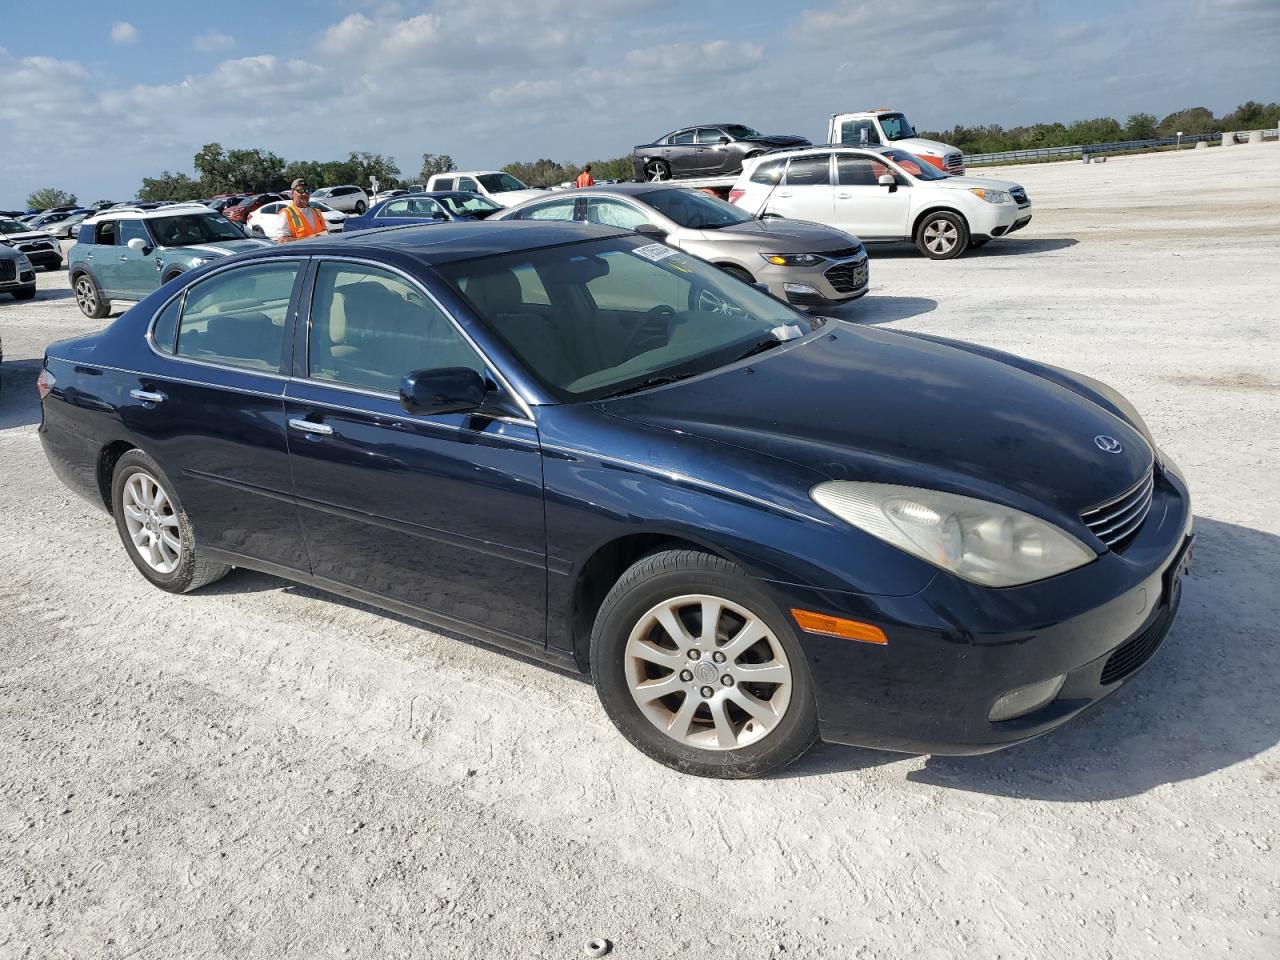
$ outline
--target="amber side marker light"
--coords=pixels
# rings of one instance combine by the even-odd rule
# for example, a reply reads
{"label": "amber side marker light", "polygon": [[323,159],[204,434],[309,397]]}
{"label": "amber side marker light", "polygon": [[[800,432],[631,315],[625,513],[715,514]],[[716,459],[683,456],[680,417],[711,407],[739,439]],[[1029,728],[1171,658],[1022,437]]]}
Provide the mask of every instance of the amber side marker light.
{"label": "amber side marker light", "polygon": [[874,644],[885,645],[889,642],[884,632],[878,627],[871,624],[794,608],[790,611],[797,624],[806,632],[831,636]]}

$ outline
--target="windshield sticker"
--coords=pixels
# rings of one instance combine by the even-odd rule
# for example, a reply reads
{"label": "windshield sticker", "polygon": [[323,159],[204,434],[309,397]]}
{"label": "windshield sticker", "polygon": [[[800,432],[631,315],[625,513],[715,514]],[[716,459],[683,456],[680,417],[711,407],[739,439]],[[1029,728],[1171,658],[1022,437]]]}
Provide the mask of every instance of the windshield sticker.
{"label": "windshield sticker", "polygon": [[678,252],[676,250],[663,244],[659,244],[655,243],[636,248],[630,252],[634,254],[642,257],[656,263],[673,256]]}

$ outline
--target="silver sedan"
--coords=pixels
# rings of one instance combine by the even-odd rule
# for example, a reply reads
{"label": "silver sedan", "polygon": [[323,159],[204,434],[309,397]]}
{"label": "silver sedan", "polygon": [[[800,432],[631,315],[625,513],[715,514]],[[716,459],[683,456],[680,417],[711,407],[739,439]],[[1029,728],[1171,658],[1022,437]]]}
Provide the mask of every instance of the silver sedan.
{"label": "silver sedan", "polygon": [[763,283],[773,295],[798,307],[826,307],[863,297],[869,286],[867,255],[859,239],[829,226],[780,218],[756,219],[738,207],[689,188],[649,183],[623,184],[570,191],[530,201],[497,214],[493,220],[578,220],[637,230],[705,260],[748,283]]}

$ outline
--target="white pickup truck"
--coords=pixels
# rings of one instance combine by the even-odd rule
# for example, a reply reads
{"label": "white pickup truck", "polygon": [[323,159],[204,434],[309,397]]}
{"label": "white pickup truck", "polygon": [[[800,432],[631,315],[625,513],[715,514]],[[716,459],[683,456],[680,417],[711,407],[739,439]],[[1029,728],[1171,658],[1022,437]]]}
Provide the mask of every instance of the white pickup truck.
{"label": "white pickup truck", "polygon": [[861,147],[890,146],[921,158],[945,173],[954,176],[964,176],[963,153],[954,146],[916,136],[915,131],[903,113],[885,108],[877,108],[869,111],[831,115],[827,137],[828,144]]}

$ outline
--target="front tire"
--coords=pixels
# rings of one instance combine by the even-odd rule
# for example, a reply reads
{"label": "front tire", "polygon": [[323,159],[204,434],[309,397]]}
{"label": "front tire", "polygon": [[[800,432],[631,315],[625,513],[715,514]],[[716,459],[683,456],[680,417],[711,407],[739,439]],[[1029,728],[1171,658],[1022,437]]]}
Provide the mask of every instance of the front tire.
{"label": "front tire", "polygon": [[81,273],[76,276],[73,282],[73,287],[78,305],[84,315],[90,319],[102,319],[108,316],[112,304],[104,298],[100,289],[91,275],[87,273]]}
{"label": "front tire", "polygon": [[958,257],[969,244],[969,232],[963,217],[948,211],[935,211],[925,216],[918,226],[916,236],[917,247],[926,257],[936,260],[945,260]]}
{"label": "front tire", "polygon": [[720,268],[723,272],[749,285],[755,284],[755,280],[751,273],[744,268],[734,265],[722,265]]}
{"label": "front tire", "polygon": [[45,267],[46,272],[59,272],[63,267],[63,262],[60,260],[55,263],[47,265]]}
{"label": "front tire", "polygon": [[120,537],[134,566],[155,586],[172,593],[187,593],[223,577],[230,570],[229,566],[209,559],[197,545],[191,522],[173,491],[173,487],[154,460],[141,450],[133,449],[122,455],[116,463],[112,485],[112,510]]}
{"label": "front tire", "polygon": [[36,296],[37,288],[35,284],[31,285],[11,291],[11,293],[15,300],[24,301],[30,300]]}
{"label": "front tire", "polygon": [[367,209],[367,205],[362,201],[357,201],[355,205],[355,211],[357,215],[363,215]]}
{"label": "front tire", "polygon": [[788,621],[756,583],[733,563],[698,551],[667,550],[642,558],[623,574],[603,602],[593,628],[590,655],[593,678],[605,711],[624,736],[648,757],[683,773],[720,778],[753,778],[788,765],[808,750],[818,738],[813,686],[803,651]]}

